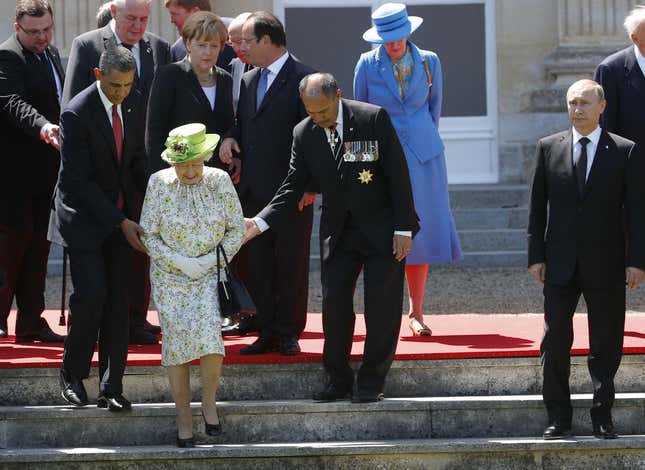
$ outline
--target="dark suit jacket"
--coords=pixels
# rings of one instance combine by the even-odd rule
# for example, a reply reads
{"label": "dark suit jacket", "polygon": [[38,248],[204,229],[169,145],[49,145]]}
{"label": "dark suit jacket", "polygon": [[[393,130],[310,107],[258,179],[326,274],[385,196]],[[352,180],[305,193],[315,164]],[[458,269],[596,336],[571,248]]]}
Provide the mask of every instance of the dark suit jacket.
{"label": "dark suit jacket", "polygon": [[[145,154],[141,137],[143,130],[140,126],[144,119],[138,115],[144,108],[136,102],[142,99],[137,91],[132,91],[132,105],[122,105],[124,137],[122,160],[118,166],[112,128],[95,83],[71,100],[61,116],[61,167],[55,195],[48,237],[50,241],[78,250],[96,250],[125,217],[136,219],[138,205],[136,191],[145,191]],[[123,193],[125,204],[123,211],[116,206],[119,191]]]}
{"label": "dark suit jacket", "polygon": [[[216,133],[222,136],[233,126],[234,118],[232,95],[232,77],[221,68],[216,68],[216,85],[215,108],[211,108],[210,103],[203,91],[196,76],[187,60],[160,67],[152,84],[148,106],[146,132],[146,150],[148,157],[148,169],[150,174],[168,166],[160,157],[166,139],[170,130],[181,125],[193,122],[199,122],[204,124],[208,133]],[[216,154],[211,161],[215,165],[219,160]]]}
{"label": "dark suit jacket", "polygon": [[[359,228],[375,249],[383,253],[391,253],[394,230],[417,232],[419,228],[414,206],[407,164],[395,130],[386,111],[380,107],[365,103],[343,99],[343,142],[378,140],[378,160],[367,162],[343,162],[340,175],[324,131],[310,118],[306,119],[295,127],[290,168],[288,174],[272,201],[259,215],[275,230],[287,229],[290,215],[294,212],[307,184],[313,184],[323,195],[320,226],[321,253],[324,261],[331,255],[344,228],[347,218],[351,216],[352,224]],[[362,184],[357,175],[363,171],[369,171],[372,175],[372,182]]]}
{"label": "dark suit jacket", "polygon": [[[0,200],[4,201],[0,206],[0,225],[15,227],[24,226],[27,222],[26,217],[30,213],[27,207],[32,196],[40,196],[49,197],[52,193],[57,177],[60,158],[58,151],[40,139],[40,130],[45,123],[59,124],[60,108],[55,84],[47,80],[41,72],[39,60],[33,53],[23,48],[16,36],[12,36],[0,45],[0,124],[4,137],[2,144],[4,181],[0,187]],[[55,47],[49,46],[47,53],[55,67],[62,84],[64,83],[64,75],[58,51]]]}
{"label": "dark suit jacket", "polygon": [[[528,232],[528,266],[546,261],[546,282],[557,285],[566,285],[573,279],[577,265],[584,288],[608,288],[624,282],[626,265],[645,269],[645,206],[643,155],[638,145],[603,129],[582,199],[578,194],[572,155],[573,133],[569,130],[540,139],[537,146],[536,165],[531,187]],[[625,258],[624,213],[627,217],[627,238],[630,253]]]}
{"label": "dark suit jacket", "polygon": [[[96,81],[93,69],[98,67],[100,56],[110,42],[116,43],[116,39],[109,25],[103,28],[90,31],[79,36],[74,39],[71,48],[67,68],[67,79],[63,94],[63,108],[77,94]],[[141,67],[140,77],[135,81],[135,87],[141,94],[146,102],[154,75],[157,68],[170,62],[170,46],[165,40],[147,31],[139,42]]]}
{"label": "dark suit jacket", "polygon": [[601,84],[605,92],[607,103],[605,111],[601,117],[601,126],[606,130],[617,134],[645,146],[645,76],[638,65],[633,45],[608,57],[599,64],[594,74],[594,80]]}
{"label": "dark suit jacket", "polygon": [[248,193],[263,204],[269,202],[288,172],[294,126],[307,116],[298,91],[299,82],[304,76],[314,72],[311,68],[299,62],[290,56],[267,91],[259,109],[256,112],[256,94],[260,73],[260,67],[255,68],[242,76],[236,123],[229,135],[235,138],[242,148],[242,169],[239,190],[242,201]]}
{"label": "dark suit jacket", "polygon": [[[230,62],[236,55],[231,45],[225,44],[218,57],[216,65],[228,72],[231,73],[231,67]],[[182,61],[187,56],[187,51],[183,40],[181,37],[174,43],[173,43],[170,49],[172,62]]]}

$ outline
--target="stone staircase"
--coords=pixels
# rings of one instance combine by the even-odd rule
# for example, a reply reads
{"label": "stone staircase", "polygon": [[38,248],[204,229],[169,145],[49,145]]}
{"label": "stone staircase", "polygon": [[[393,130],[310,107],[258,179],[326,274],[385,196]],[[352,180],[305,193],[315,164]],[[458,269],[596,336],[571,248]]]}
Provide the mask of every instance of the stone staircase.
{"label": "stone staircase", "polygon": [[[460,267],[491,267],[522,266],[526,265],[526,230],[528,190],[527,185],[492,185],[450,185],[450,197],[453,214],[464,254],[464,260],[456,265]],[[316,202],[314,223],[311,244],[312,269],[319,269],[320,258],[318,233],[320,208],[320,197]],[[49,275],[61,275],[62,250],[56,246],[52,246],[49,265]]]}
{"label": "stone staircase", "polygon": [[[194,404],[195,432],[200,446],[194,449],[174,448],[174,409],[169,400],[165,374],[161,367],[129,367],[125,375],[125,392],[136,404],[131,412],[119,414],[89,406],[80,410],[61,405],[56,369],[0,369],[0,468],[115,469],[227,468],[280,469],[312,468],[317,469],[443,469],[472,468],[498,469],[595,468],[645,469],[645,419],[645,355],[626,355],[616,381],[618,393],[613,416],[622,437],[612,442],[589,438],[591,394],[585,358],[577,357],[572,360],[572,382],[575,438],[548,442],[539,438],[546,422],[540,394],[540,358],[509,358],[423,361],[395,361],[388,379],[385,402],[353,405],[349,401],[321,404],[308,399],[322,382],[321,364],[289,364],[225,365],[217,404],[225,434],[216,438],[205,437],[198,404]],[[199,392],[196,367],[192,376],[195,400]],[[91,395],[97,389],[96,378],[85,383]]]}

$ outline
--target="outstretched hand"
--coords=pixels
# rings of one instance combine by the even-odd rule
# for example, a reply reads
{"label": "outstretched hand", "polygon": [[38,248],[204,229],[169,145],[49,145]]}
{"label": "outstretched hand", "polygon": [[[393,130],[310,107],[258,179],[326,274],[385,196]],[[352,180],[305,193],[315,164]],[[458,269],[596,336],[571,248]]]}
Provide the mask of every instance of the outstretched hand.
{"label": "outstretched hand", "polygon": [[143,253],[147,253],[147,248],[141,243],[140,237],[146,233],[143,228],[135,222],[129,219],[125,219],[121,222],[120,227],[126,239],[133,249]]}

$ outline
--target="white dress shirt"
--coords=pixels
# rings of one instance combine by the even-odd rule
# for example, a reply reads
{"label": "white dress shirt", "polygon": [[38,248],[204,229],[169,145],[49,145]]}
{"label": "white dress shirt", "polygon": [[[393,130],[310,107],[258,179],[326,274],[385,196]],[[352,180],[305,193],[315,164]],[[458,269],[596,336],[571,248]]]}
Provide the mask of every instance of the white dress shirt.
{"label": "white dress shirt", "polygon": [[245,65],[238,57],[234,57],[230,62],[233,85],[232,89],[233,93],[233,98],[234,112],[237,113],[237,107],[239,99],[241,80],[244,73]]}
{"label": "white dress shirt", "polygon": [[[130,49],[135,58],[137,69],[137,74],[140,78],[141,74],[140,67],[140,51],[139,42],[135,43],[137,44],[132,45],[131,49]],[[109,24],[110,27],[115,37],[117,45],[122,45],[123,43],[116,33],[115,25],[115,21],[116,20],[112,19]]]}
{"label": "white dress shirt", "polygon": [[[100,98],[108,117],[111,126],[113,125],[112,120],[112,108],[113,104],[103,92],[100,86],[100,83],[97,79],[96,84]],[[121,120],[123,133],[125,137],[125,126],[122,113],[121,105],[117,105],[117,112]]]}
{"label": "white dress shirt", "polygon": [[636,56],[637,62],[643,75],[645,76],[645,58],[638,47],[634,45],[635,54]]}
{"label": "white dress shirt", "polygon": [[597,128],[586,136],[581,135],[575,128],[572,129],[573,133],[573,163],[575,167],[580,157],[582,146],[579,141],[582,137],[586,137],[591,140],[587,145],[587,164],[585,181],[587,181],[593,164],[601,133],[601,127],[595,127]]}
{"label": "white dress shirt", "polygon": [[211,106],[211,109],[214,109],[215,105],[216,90],[216,86],[212,86],[204,87],[202,85],[202,89]]}
{"label": "white dress shirt", "polygon": [[273,62],[273,63],[266,67],[269,71],[267,78],[267,84],[266,91],[267,93],[278,74],[288,59],[290,54],[286,51],[282,56]]}

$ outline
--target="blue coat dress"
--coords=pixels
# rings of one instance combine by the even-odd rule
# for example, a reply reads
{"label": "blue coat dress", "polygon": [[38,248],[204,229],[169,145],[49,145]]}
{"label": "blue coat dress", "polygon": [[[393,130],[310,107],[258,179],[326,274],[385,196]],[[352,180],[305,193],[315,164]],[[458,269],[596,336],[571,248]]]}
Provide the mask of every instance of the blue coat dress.
{"label": "blue coat dress", "polygon": [[[412,250],[407,259],[407,264],[427,264],[444,263],[462,259],[462,253],[449,202],[444,146],[438,131],[442,97],[442,80],[440,60],[434,52],[420,50],[408,40],[414,64],[413,74],[405,98],[401,97],[390,60],[383,46],[362,54],[356,66],[353,85],[355,99],[378,105],[386,109],[392,120],[406,156],[413,192],[415,208],[420,219],[421,230],[414,238]],[[428,61],[432,79],[432,85],[428,94],[429,83],[423,58]]]}

